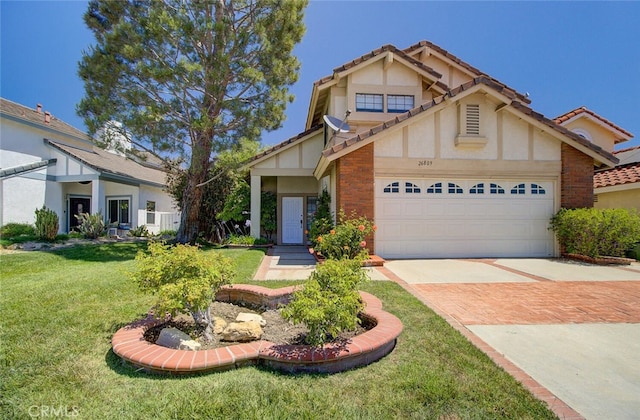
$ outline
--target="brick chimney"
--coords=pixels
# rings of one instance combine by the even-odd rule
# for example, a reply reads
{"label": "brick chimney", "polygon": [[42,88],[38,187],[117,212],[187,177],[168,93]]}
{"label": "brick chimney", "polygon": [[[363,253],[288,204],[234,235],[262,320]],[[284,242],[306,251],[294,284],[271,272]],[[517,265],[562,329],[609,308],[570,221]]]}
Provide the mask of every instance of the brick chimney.
{"label": "brick chimney", "polygon": [[51,116],[50,112],[46,111],[44,114],[44,121],[47,125],[48,123],[49,125]]}
{"label": "brick chimney", "polygon": [[36,109],[37,112],[40,113],[41,113],[42,109],[42,105],[39,103],[38,102]]}

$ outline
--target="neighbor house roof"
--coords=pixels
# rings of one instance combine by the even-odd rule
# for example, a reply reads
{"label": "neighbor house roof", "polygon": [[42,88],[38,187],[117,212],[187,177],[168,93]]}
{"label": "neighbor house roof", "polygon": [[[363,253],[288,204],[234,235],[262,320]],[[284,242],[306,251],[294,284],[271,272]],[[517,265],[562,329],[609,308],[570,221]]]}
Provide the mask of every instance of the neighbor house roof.
{"label": "neighbor house roof", "polygon": [[45,139],[45,143],[67,155],[71,156],[86,165],[105,175],[121,180],[126,180],[135,181],[155,186],[161,187],[166,185],[166,173],[161,170],[142,165],[131,159],[96,147],[83,148],[75,147],[57,142],[52,140]]}
{"label": "neighbor house roof", "polygon": [[316,125],[307,130],[296,135],[276,145],[261,152],[253,157],[247,161],[247,164],[250,164],[267,156],[272,154],[285,147],[296,143],[300,141],[309,135],[315,132],[323,127],[321,123],[320,125]]}
{"label": "neighbor house roof", "polygon": [[366,139],[420,114],[442,103],[447,99],[455,96],[478,85],[484,85],[510,99],[509,105],[521,113],[528,116],[567,137],[586,148],[592,151],[606,162],[610,162],[614,164],[619,161],[614,155],[545,117],[541,114],[534,111],[527,106],[517,101],[517,97],[513,90],[502,84],[490,78],[480,76],[449,91],[440,97],[435,98],[431,101],[424,104],[370,129],[345,140],[323,151],[323,156],[327,158],[336,153],[360,143]]}
{"label": "neighbor house roof", "polygon": [[640,146],[629,148],[614,152],[615,156],[620,159],[620,163],[614,168],[596,172],[594,175],[594,187],[597,188],[635,183],[640,183]]}
{"label": "neighbor house roof", "polygon": [[582,106],[559,116],[554,119],[555,123],[562,124],[580,115],[587,115],[595,119],[601,123],[618,132],[622,135],[615,140],[615,143],[619,143],[627,140],[633,137],[633,134],[596,113],[583,106]]}
{"label": "neighbor house roof", "polygon": [[0,97],[0,113],[4,116],[35,126],[60,133],[72,136],[85,141],[90,142],[91,140],[87,134],[76,128],[64,122],[46,111],[43,112],[39,105],[39,110],[30,108]]}

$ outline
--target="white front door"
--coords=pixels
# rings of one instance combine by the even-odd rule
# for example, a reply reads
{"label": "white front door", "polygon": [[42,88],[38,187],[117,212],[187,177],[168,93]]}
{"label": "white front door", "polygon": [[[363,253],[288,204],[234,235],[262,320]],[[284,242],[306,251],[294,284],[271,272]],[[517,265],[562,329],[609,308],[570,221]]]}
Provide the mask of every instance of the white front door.
{"label": "white front door", "polygon": [[303,197],[283,197],[282,202],[282,244],[303,244]]}

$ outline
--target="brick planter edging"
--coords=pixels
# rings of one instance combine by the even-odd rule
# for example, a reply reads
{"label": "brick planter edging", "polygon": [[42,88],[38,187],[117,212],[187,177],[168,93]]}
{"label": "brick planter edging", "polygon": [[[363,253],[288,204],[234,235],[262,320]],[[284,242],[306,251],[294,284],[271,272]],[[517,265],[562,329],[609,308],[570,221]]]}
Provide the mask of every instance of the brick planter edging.
{"label": "brick planter edging", "polygon": [[[260,364],[291,373],[335,373],[366,365],[378,360],[392,351],[395,346],[396,340],[403,328],[401,321],[393,315],[382,310],[382,302],[376,297],[361,290],[360,294],[366,306],[362,315],[375,324],[373,328],[352,338],[344,344],[333,343],[318,347],[303,345],[280,345],[264,340],[206,350],[192,351],[171,349],[147,342],[143,336],[146,330],[165,321],[149,318],[137,321],[118,330],[112,338],[112,347],[115,354],[136,367],[155,373],[184,374],[222,370],[240,367],[249,364]],[[223,288],[216,296],[216,300],[275,308],[289,301],[296,287],[286,287],[278,289],[270,289],[258,286],[239,284]]]}

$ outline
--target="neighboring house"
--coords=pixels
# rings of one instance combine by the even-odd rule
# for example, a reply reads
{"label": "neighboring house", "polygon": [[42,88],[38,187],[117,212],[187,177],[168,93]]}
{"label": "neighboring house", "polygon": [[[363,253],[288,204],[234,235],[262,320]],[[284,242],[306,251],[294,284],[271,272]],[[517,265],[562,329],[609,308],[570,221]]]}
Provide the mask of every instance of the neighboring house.
{"label": "neighboring house", "polygon": [[78,224],[75,216],[81,213],[102,213],[108,225],[129,228],[146,225],[153,234],[166,229],[178,229],[174,222],[178,219],[173,200],[165,191],[166,175],[159,165],[135,160],[113,151],[106,151],[96,147],[85,133],[59,120],[48,112],[43,112],[40,104],[35,110],[0,97],[0,224],[14,223],[35,223],[35,210],[44,205],[57,213],[60,221],[60,232],[69,232]]}
{"label": "neighboring house", "polygon": [[[386,45],[334,69],[332,74],[314,82],[305,129],[300,134],[254,157],[248,165],[251,175],[251,227],[253,236],[260,236],[260,191],[271,191],[277,194],[278,244],[307,244],[305,233],[312,221],[319,193],[325,189],[331,194],[334,215],[340,209],[368,217],[378,226],[375,236],[367,241],[370,251],[385,258],[476,257],[557,257],[559,250],[548,221],[559,208],[592,207],[594,167],[612,168],[618,161],[609,147],[580,135],[533,110],[527,97],[484,73],[430,42],[423,41],[404,49]],[[325,122],[325,114],[346,122],[350,130],[334,130]]]}
{"label": "neighboring house", "polygon": [[620,161],[615,168],[597,171],[594,177],[594,183],[596,198],[595,207],[600,208],[634,208],[640,210],[640,146],[615,151],[614,154]]}

